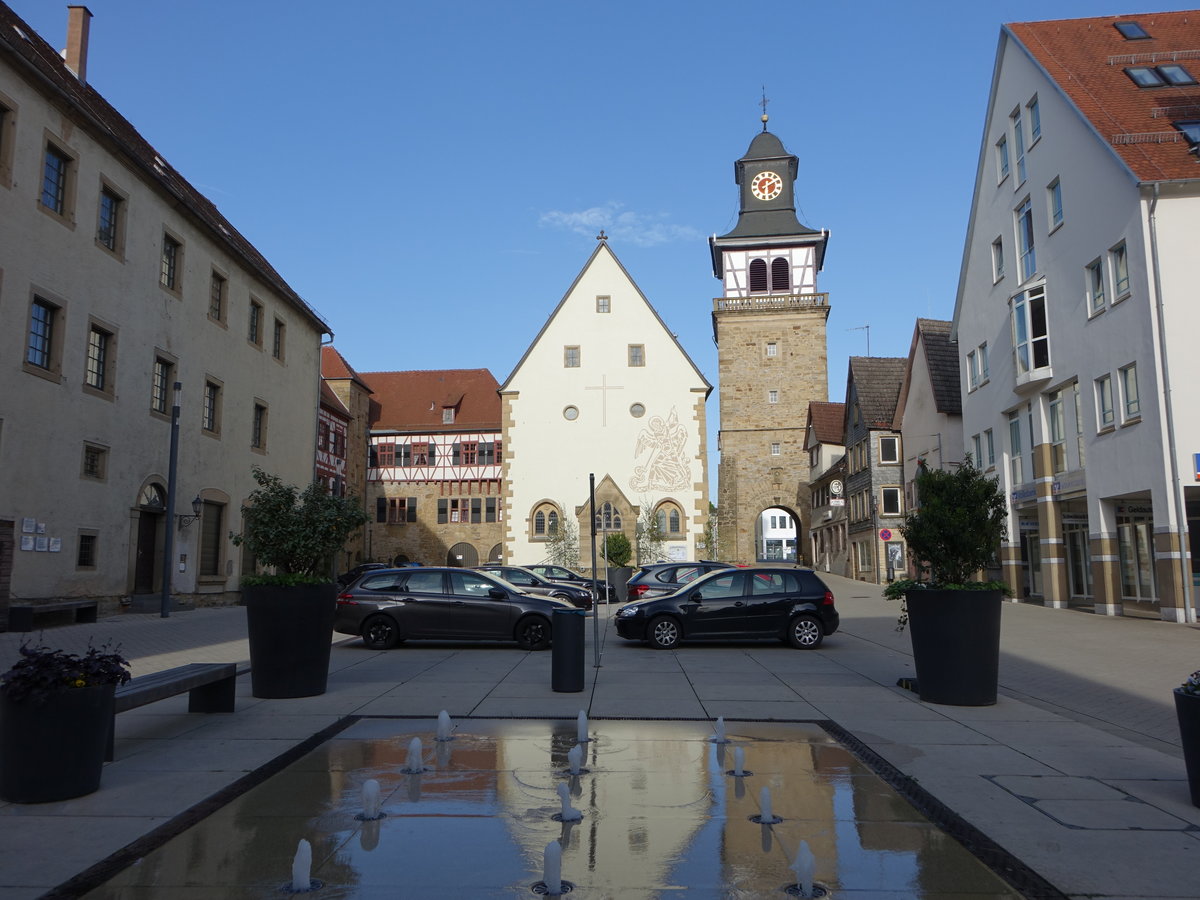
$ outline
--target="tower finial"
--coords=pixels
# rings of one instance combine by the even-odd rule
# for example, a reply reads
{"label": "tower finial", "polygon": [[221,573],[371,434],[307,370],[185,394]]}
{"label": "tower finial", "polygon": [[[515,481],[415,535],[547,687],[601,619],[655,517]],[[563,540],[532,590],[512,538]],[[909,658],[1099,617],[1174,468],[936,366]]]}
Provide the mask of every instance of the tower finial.
{"label": "tower finial", "polygon": [[767,128],[768,116],[766,110],[768,103],[770,102],[765,93],[765,84],[762,88],[762,98],[759,105],[762,107],[763,111],[761,118],[763,125],[763,132],[766,132]]}
{"label": "tower finial", "polygon": [[607,236],[603,228],[600,232],[595,239],[598,241],[607,242]]}

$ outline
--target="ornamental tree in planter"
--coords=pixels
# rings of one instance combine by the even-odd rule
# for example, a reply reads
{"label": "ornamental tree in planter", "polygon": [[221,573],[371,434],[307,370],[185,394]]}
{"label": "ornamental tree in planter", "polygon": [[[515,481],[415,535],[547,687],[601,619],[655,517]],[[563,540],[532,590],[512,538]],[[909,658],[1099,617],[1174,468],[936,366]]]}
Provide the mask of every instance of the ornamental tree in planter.
{"label": "ornamental tree in planter", "polygon": [[99,787],[109,732],[114,723],[114,688],[130,680],[129,662],[109,646],[91,647],[82,655],[42,646],[21,645],[21,657],[0,679],[0,799],[23,803],[59,801],[92,793]]}
{"label": "ornamental tree in planter", "polygon": [[627,599],[627,584],[632,573],[629,564],[632,557],[633,549],[628,537],[623,532],[610,532],[605,535],[604,542],[605,556],[608,568],[608,583],[616,593],[618,601],[624,603]]}
{"label": "ornamental tree in planter", "polygon": [[246,607],[251,664],[252,694],[260,698],[286,698],[312,696],[324,693],[326,688],[337,587],[332,576],[334,554],[344,546],[347,539],[368,520],[356,499],[332,496],[321,484],[314,482],[302,490],[255,466],[252,474],[259,487],[251,493],[242,509],[243,532],[230,534],[234,544],[250,550],[260,566],[274,570],[274,574],[243,576],[243,603]]}
{"label": "ornamental tree in planter", "polygon": [[997,481],[978,470],[969,457],[953,471],[930,469],[921,460],[915,484],[919,504],[900,527],[919,575],[918,581],[902,580],[890,583],[884,593],[891,599],[902,595],[911,635],[919,696],[923,701],[952,705],[974,706],[995,704],[997,695],[1001,602],[1009,587],[1002,583],[971,580],[990,564],[1007,532],[1005,496]]}

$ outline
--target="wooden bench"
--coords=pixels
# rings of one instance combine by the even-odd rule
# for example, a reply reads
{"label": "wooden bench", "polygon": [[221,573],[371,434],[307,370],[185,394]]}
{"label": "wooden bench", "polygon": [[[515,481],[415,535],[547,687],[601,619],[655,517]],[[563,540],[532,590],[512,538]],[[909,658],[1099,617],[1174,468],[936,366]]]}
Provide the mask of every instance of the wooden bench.
{"label": "wooden bench", "polygon": [[188,712],[233,712],[235,708],[237,665],[233,663],[194,663],[137,677],[116,688],[114,720],[110,725],[105,760],[112,761],[116,714],[187,692],[189,693]]}
{"label": "wooden bench", "polygon": [[98,603],[93,599],[81,599],[50,602],[13,605],[9,606],[9,631],[28,632],[33,630],[35,616],[51,613],[74,611],[74,623],[93,623],[97,621]]}

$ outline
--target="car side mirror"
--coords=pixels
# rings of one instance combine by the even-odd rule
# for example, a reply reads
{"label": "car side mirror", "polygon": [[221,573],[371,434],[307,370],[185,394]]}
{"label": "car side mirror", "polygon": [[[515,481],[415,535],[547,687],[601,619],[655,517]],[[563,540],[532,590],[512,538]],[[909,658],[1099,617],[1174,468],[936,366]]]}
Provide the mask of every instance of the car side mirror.
{"label": "car side mirror", "polygon": [[488,592],[489,599],[506,599],[507,595],[502,589],[496,588],[490,588]]}
{"label": "car side mirror", "polygon": [[689,601],[693,602],[700,603],[702,599],[702,595],[698,590],[689,596]]}

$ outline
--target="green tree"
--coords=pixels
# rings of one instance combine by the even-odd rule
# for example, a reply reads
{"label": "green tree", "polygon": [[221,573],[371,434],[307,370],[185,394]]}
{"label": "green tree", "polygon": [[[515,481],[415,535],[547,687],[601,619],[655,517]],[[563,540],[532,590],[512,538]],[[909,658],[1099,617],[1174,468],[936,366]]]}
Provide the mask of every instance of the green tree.
{"label": "green tree", "polygon": [[611,532],[606,535],[605,542],[606,557],[610,566],[617,567],[623,567],[629,564],[633,550],[628,538],[623,532]]}

